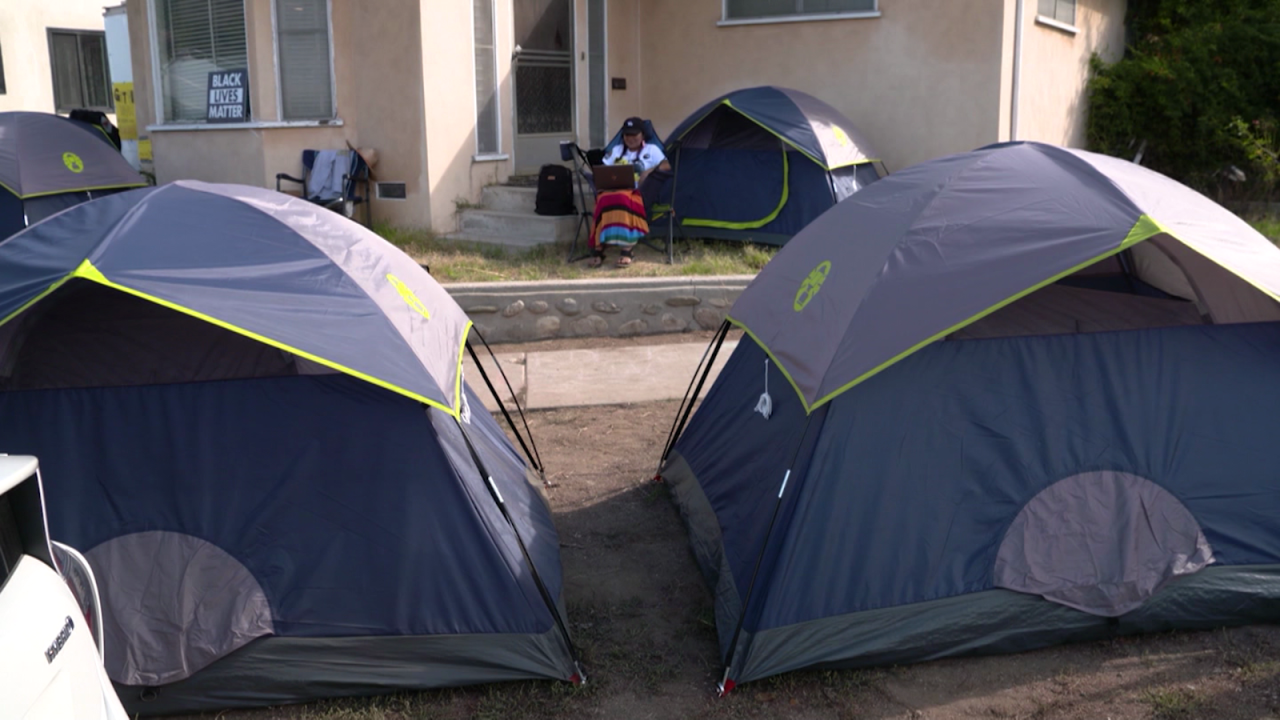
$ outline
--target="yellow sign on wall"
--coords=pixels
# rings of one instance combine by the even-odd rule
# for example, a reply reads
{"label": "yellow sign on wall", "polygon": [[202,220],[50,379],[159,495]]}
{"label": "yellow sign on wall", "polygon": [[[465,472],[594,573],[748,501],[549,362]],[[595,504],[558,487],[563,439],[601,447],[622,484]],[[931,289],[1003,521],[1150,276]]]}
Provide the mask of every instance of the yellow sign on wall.
{"label": "yellow sign on wall", "polygon": [[139,160],[144,161],[153,161],[151,143],[149,138],[143,138],[138,141]]}
{"label": "yellow sign on wall", "polygon": [[138,140],[133,82],[123,82],[121,83],[113,83],[113,95],[118,128],[121,140]]}

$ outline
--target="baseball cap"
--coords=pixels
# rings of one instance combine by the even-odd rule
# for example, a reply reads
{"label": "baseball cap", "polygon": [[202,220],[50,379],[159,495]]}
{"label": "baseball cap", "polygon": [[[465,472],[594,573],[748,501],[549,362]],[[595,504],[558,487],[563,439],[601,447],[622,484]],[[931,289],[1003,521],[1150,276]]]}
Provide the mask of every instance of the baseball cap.
{"label": "baseball cap", "polygon": [[643,133],[643,122],[641,118],[637,117],[630,117],[624,121],[622,130],[623,134]]}

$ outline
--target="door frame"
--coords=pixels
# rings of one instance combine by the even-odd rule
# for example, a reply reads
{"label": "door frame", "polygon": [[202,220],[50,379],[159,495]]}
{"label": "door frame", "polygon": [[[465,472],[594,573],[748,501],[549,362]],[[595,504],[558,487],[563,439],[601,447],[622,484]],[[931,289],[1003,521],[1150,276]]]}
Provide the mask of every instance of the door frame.
{"label": "door frame", "polygon": [[513,172],[517,174],[531,172],[536,173],[538,168],[523,164],[521,148],[523,138],[534,140],[556,138],[578,140],[580,131],[579,115],[580,105],[579,94],[578,61],[579,45],[577,35],[579,25],[578,10],[579,0],[567,0],[569,12],[569,23],[568,40],[569,44],[570,108],[571,129],[563,133],[540,133],[524,134],[519,131],[518,84],[518,57],[514,50],[520,39],[515,23],[515,6],[522,0],[512,0],[512,43],[510,101],[512,129],[512,142]]}

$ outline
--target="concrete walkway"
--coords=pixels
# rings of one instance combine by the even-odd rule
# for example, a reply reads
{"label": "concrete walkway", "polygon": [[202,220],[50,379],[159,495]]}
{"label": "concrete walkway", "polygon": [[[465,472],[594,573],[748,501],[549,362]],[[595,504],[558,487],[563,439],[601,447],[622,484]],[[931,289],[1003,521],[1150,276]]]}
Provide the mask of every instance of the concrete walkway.
{"label": "concrete walkway", "polygon": [[[498,346],[494,352],[523,407],[532,410],[579,406],[619,404],[682,399],[706,349],[703,343],[674,344],[590,350],[586,349],[504,354]],[[492,412],[497,409],[471,359],[466,357],[464,370],[467,381]],[[719,353],[703,393],[718,374],[736,346],[737,341],[726,341]],[[491,361],[485,353],[482,358],[486,372],[504,396],[504,402],[510,407],[511,399]]]}

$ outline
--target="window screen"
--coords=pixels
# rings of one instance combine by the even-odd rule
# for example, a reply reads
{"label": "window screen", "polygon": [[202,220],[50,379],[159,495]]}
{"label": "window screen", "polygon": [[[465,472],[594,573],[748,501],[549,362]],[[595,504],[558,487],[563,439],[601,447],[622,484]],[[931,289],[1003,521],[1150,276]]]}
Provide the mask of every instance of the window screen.
{"label": "window screen", "polygon": [[725,19],[744,19],[849,13],[856,12],[869,12],[877,10],[877,0],[725,0]]}
{"label": "window screen", "polygon": [[1044,17],[1049,18],[1070,25],[1075,25],[1076,0],[1039,0],[1038,14]]}
{"label": "window screen", "polygon": [[476,84],[476,125],[478,154],[496,154],[500,152],[498,102],[496,74],[496,55],[493,0],[473,0],[474,41],[474,64]]}
{"label": "window screen", "polygon": [[203,121],[206,117],[208,72],[247,69],[247,48],[243,0],[156,0],[156,42],[160,59],[160,83],[163,99],[165,120],[182,122]]}
{"label": "window screen", "polygon": [[81,108],[112,112],[110,81],[107,68],[104,32],[50,30],[48,35],[56,111],[62,112]]}
{"label": "window screen", "polygon": [[327,119],[334,117],[333,87],[330,57],[328,0],[276,0],[277,28],[283,120]]}

